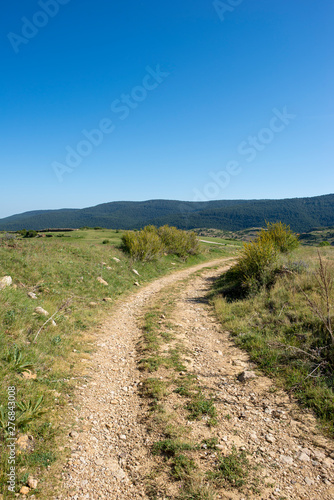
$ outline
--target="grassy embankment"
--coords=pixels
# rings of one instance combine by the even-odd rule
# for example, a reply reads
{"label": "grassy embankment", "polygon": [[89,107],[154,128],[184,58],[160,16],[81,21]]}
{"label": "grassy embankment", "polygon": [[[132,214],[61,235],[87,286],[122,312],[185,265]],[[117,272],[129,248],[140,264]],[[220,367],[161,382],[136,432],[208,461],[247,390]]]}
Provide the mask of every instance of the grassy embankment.
{"label": "grassy embankment", "polygon": [[[275,378],[275,383],[294,394],[302,405],[313,410],[324,430],[333,436],[334,406],[334,345],[333,330],[334,324],[333,313],[334,291],[334,247],[314,248],[301,246],[291,252],[277,254],[271,264],[265,264],[260,272],[256,275],[255,266],[243,282],[242,274],[250,263],[251,257],[245,266],[245,255],[239,257],[240,266],[225,275],[216,283],[213,300],[217,314],[226,330],[230,331],[237,345],[248,351],[252,360],[269,376]],[[262,252],[260,257],[269,261],[271,256]],[[321,257],[319,261],[318,250]]]}
{"label": "grassy embankment", "polygon": [[[141,285],[162,275],[187,266],[225,256],[235,252],[235,247],[203,246],[199,255],[189,257],[186,261],[174,255],[164,255],[150,263],[135,262],[120,249],[122,232],[109,230],[81,230],[68,233],[52,233],[53,237],[8,240],[4,239],[0,245],[0,277],[7,275],[12,277],[14,284],[0,291],[0,439],[1,454],[0,492],[7,494],[6,486],[8,466],[6,445],[8,441],[7,416],[8,387],[15,386],[16,400],[16,431],[18,436],[27,436],[26,449],[16,447],[16,492],[26,483],[29,474],[38,478],[38,487],[32,491],[38,497],[47,498],[55,484],[59,482],[61,465],[68,453],[66,437],[71,420],[70,407],[74,387],[85,373],[85,362],[93,351],[97,333],[93,331],[111,310],[114,301],[121,295],[136,289],[135,281]],[[47,317],[35,312],[37,305],[50,313]],[[28,296],[29,291],[35,293],[38,299],[33,299]],[[109,285],[100,284],[98,277],[103,278]],[[44,323],[54,315],[55,326],[51,321]],[[132,269],[138,270],[139,276],[134,273]],[[104,297],[112,300],[103,301]]]}

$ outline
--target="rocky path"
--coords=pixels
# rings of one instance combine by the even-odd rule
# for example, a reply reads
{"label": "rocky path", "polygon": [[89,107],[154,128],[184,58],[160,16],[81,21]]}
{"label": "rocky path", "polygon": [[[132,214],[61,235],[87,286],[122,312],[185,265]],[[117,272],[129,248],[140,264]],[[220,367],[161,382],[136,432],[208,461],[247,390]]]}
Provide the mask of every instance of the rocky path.
{"label": "rocky path", "polygon": [[[100,499],[125,500],[147,499],[144,480],[154,463],[149,449],[153,439],[145,425],[147,405],[139,395],[139,387],[143,376],[137,366],[137,346],[142,333],[138,322],[148,305],[153,304],[165,289],[194,274],[179,293],[173,317],[190,355],[188,370],[195,374],[202,387],[215,395],[218,414],[218,424],[212,432],[218,439],[218,453],[229,453],[233,447],[247,450],[253,465],[258,465],[259,491],[249,490],[242,493],[223,487],[217,491],[217,499],[287,499],[334,500],[334,443],[321,435],[311,414],[303,411],[283,392],[276,389],[268,378],[264,377],[252,366],[244,352],[235,347],[216,319],[205,298],[213,279],[226,269],[228,258],[209,264],[203,264],[159,279],[118,304],[110,318],[98,332],[97,351],[92,357],[90,365],[91,374],[87,381],[78,386],[77,400],[75,405],[76,425],[69,435],[72,455],[63,472],[63,493],[54,498],[63,500]],[[255,370],[257,376],[245,382],[238,382],[237,375],[246,370]],[[203,449],[201,459],[215,461],[215,453]],[[204,422],[193,424],[192,432],[200,437]],[[177,498],[169,495],[164,498]]]}

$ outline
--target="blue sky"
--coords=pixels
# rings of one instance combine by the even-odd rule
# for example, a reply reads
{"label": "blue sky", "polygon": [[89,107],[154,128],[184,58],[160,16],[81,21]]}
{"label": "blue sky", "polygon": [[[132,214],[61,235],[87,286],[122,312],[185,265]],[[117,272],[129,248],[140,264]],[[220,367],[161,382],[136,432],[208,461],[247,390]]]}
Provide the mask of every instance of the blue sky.
{"label": "blue sky", "polygon": [[334,4],[332,0],[228,0],[224,1],[188,0],[164,2],[147,0],[112,2],[108,0],[13,0],[4,7],[0,22],[0,52],[2,71],[0,100],[1,156],[1,183],[0,218],[27,210],[90,206],[116,200],[177,199],[187,200],[275,198],[311,196],[333,192],[334,73],[333,64],[334,55],[333,26]]}

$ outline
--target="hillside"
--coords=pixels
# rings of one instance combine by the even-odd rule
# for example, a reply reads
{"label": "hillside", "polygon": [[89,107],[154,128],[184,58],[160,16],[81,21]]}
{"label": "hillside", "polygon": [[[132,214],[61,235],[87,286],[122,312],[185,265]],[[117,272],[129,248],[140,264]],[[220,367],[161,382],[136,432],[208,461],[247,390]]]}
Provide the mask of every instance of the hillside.
{"label": "hillside", "polygon": [[279,220],[290,225],[293,230],[299,232],[309,231],[315,228],[334,225],[334,193],[317,197],[276,200],[222,200],[203,202],[187,202],[168,200],[152,200],[140,202],[113,202],[82,209],[69,209],[34,211],[8,217],[0,220],[0,230],[14,231],[25,228],[39,230],[44,228],[61,227],[76,228],[85,226],[121,229],[138,229],[148,224],[162,225],[167,224],[174,225],[182,229],[205,228],[232,230],[241,230],[246,228],[263,226],[266,220],[271,221]]}

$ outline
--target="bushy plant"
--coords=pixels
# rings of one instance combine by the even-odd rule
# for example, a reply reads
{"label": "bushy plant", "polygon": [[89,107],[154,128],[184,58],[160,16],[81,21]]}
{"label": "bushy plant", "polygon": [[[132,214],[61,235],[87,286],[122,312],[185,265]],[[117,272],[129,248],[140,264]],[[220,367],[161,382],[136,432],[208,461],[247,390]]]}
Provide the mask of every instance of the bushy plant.
{"label": "bushy plant", "polygon": [[259,243],[272,243],[277,250],[282,253],[287,253],[295,249],[299,246],[299,243],[297,235],[291,231],[290,226],[287,225],[281,222],[277,222],[273,223],[267,222],[267,228],[261,230],[256,241]]}
{"label": "bushy plant", "polygon": [[23,238],[32,238],[36,237],[38,233],[34,230],[28,230],[23,236]]}
{"label": "bushy plant", "polygon": [[178,230],[177,228],[166,225],[157,229],[154,225],[150,225],[139,231],[126,231],[122,237],[123,249],[129,253],[134,260],[148,261],[158,257],[164,252],[168,254],[176,255],[184,259],[189,255],[194,255],[199,253],[199,244],[195,233]]}
{"label": "bushy plant", "polygon": [[135,233],[134,231],[126,231],[122,238],[123,249],[128,252],[133,259],[137,260],[146,261],[150,261],[158,257],[162,252],[163,248],[162,243],[160,238],[156,232],[152,230],[152,226],[147,226],[141,231]]}
{"label": "bushy plant", "polygon": [[243,287],[249,290],[256,290],[271,283],[277,266],[278,253],[273,243],[269,241],[260,241],[256,242],[246,243],[243,248],[238,262],[235,267],[234,272],[242,278],[242,283]]}
{"label": "bushy plant", "polygon": [[166,252],[170,254],[174,254],[180,256],[178,257],[184,258],[188,255],[194,255],[199,253],[199,245],[197,237],[194,232],[189,232],[183,231],[171,226],[166,225],[159,228],[158,233],[163,243]]}
{"label": "bushy plant", "polygon": [[264,287],[270,287],[275,281],[277,275],[280,271],[282,266],[279,265],[279,257],[281,253],[285,254],[296,248],[299,245],[297,235],[293,234],[287,225],[278,222],[276,223],[267,223],[266,229],[262,229],[255,241],[244,244],[237,262],[223,277],[220,284],[224,293],[232,298],[239,298],[250,293],[255,293]]}

